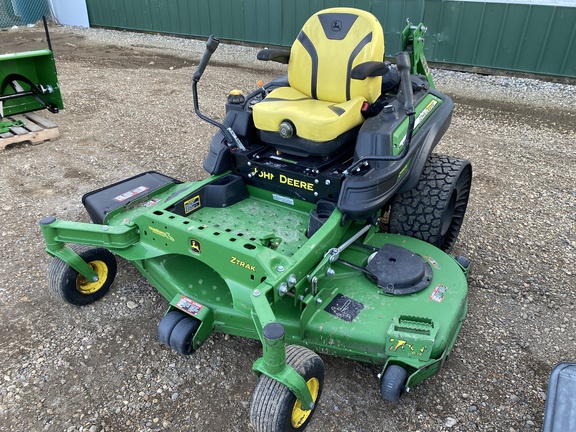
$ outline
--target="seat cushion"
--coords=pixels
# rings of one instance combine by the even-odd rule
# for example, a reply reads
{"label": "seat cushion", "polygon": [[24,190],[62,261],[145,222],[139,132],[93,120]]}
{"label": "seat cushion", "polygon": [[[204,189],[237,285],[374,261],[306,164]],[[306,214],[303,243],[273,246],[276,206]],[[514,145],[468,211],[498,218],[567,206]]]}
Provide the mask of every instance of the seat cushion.
{"label": "seat cushion", "polygon": [[378,21],[371,13],[362,10],[339,7],[320,11],[307,20],[292,46],[288,68],[288,77],[290,86],[316,99],[337,102],[342,102],[361,95],[372,104],[380,95],[381,77],[374,77],[363,80],[351,80],[351,70],[359,64],[370,61],[382,61],[384,54],[384,39],[382,27]]}
{"label": "seat cushion", "polygon": [[291,87],[281,87],[271,92],[264,100],[253,107],[253,116],[256,129],[272,132],[278,132],[281,122],[289,119],[294,125],[298,136],[305,139],[318,142],[324,142],[332,140],[363,122],[361,111],[362,104],[365,100],[361,95],[344,102],[337,103],[313,99],[297,90]]}

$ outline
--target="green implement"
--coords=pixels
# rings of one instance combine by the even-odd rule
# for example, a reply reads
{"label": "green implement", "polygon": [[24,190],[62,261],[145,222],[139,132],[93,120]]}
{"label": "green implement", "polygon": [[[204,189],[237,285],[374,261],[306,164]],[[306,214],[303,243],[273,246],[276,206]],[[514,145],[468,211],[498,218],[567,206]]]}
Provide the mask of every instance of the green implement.
{"label": "green implement", "polygon": [[44,17],[44,24],[48,46],[48,49],[44,49],[25,52],[0,54],[0,118],[32,111],[43,109],[56,113],[63,108],[63,103],[47,25]]}

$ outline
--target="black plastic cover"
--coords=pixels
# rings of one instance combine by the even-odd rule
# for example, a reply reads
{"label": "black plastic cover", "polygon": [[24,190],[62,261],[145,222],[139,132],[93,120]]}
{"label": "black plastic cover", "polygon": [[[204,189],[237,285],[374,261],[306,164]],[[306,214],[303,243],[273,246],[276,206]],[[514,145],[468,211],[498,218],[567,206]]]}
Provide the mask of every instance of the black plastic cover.
{"label": "black plastic cover", "polygon": [[184,196],[178,202],[166,209],[173,213],[183,216],[187,216],[200,209],[208,207],[213,208],[221,208],[231,206],[249,197],[248,191],[242,177],[233,174],[229,174],[219,178]]}
{"label": "black plastic cover", "polygon": [[226,144],[224,134],[219,130],[212,139],[210,145],[209,151],[203,163],[203,167],[210,175],[218,175],[223,173],[230,169],[231,164],[230,157],[230,149]]}
{"label": "black plastic cover", "polygon": [[429,263],[421,257],[402,247],[390,244],[384,244],[372,257],[366,267],[368,277],[387,294],[401,295],[414,293],[420,291],[428,286],[432,278],[432,269]]}
{"label": "black plastic cover", "polygon": [[316,209],[311,211],[310,212],[308,227],[306,234],[308,238],[312,237],[322,226],[328,219],[336,208],[336,203],[329,201],[323,200],[319,200]]}
{"label": "black plastic cover", "polygon": [[350,144],[357,137],[360,127],[356,127],[343,133],[332,140],[324,142],[313,141],[294,135],[289,138],[284,138],[277,132],[260,130],[260,139],[264,142],[283,152],[294,155],[301,156],[328,156],[333,154],[346,144]]}
{"label": "black plastic cover", "polygon": [[[370,161],[372,169],[364,174],[348,176],[343,182],[338,201],[338,208],[348,217],[354,220],[363,220],[369,218],[385,206],[395,193],[401,193],[414,187],[417,183],[428,157],[447,129],[450,123],[454,104],[450,98],[430,88],[429,93],[442,99],[443,103],[437,108],[430,119],[425,122],[414,136],[408,152],[403,159],[394,161]],[[355,151],[355,160],[373,157],[386,157],[392,155],[392,143],[393,133],[405,117],[401,113],[403,101],[398,100],[394,104],[395,110],[391,112],[383,112],[377,116],[365,121],[359,133]],[[408,161],[410,161],[409,170],[405,175],[400,176],[401,171],[405,168]]]}
{"label": "black plastic cover", "polygon": [[[222,174],[231,168],[230,149],[226,143],[226,138],[220,129],[211,140],[210,147],[208,154],[204,161],[203,166],[206,171],[212,175],[217,175]],[[244,145],[248,144],[248,136],[253,126],[251,113],[239,109],[229,109],[224,120],[223,125],[231,128]],[[240,108],[243,106],[239,105]]]}
{"label": "black plastic cover", "polygon": [[107,214],[116,209],[123,207],[136,200],[145,199],[164,186],[171,184],[178,184],[182,182],[175,179],[154,171],[143,173],[122,181],[88,193],[82,197],[82,202],[93,222],[98,224],[102,224]]}

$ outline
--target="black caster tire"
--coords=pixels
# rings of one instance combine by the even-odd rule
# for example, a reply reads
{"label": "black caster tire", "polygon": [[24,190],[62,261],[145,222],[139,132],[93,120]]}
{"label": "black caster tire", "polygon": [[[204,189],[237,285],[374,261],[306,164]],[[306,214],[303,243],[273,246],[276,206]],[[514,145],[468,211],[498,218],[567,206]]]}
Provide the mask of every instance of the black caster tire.
{"label": "black caster tire", "polygon": [[115,278],[117,270],[117,264],[114,255],[106,249],[97,247],[91,247],[83,245],[74,245],[70,247],[88,264],[89,264],[98,275],[98,281],[89,281],[71,267],[65,262],[58,258],[54,257],[49,267],[47,281],[49,290],[57,297],[72,305],[82,306],[90,304],[100,299],[107,293]]}
{"label": "black caster tire", "polygon": [[190,355],[194,353],[193,340],[194,336],[200,325],[200,321],[188,316],[176,323],[170,335],[170,342],[169,344],[171,348],[180,354],[185,355]]}
{"label": "black caster tire", "polygon": [[420,177],[418,184],[412,189],[397,195],[392,199],[389,217],[389,232],[404,235],[424,240],[446,252],[450,252],[454,246],[463,223],[470,193],[472,178],[472,167],[469,161],[442,155],[431,154]]}
{"label": "black caster tire", "polygon": [[472,263],[470,259],[464,256],[459,255],[455,257],[455,260],[470,274],[472,270]]}
{"label": "black caster tire", "polygon": [[382,397],[386,400],[393,402],[397,402],[404,391],[408,376],[408,372],[400,366],[396,365],[389,365],[385,370],[381,380],[380,390]]}
{"label": "black caster tire", "polygon": [[286,358],[287,364],[293,367],[306,381],[313,398],[314,406],[311,410],[304,410],[300,403],[289,389],[279,382],[264,375],[259,376],[252,398],[250,414],[252,424],[256,432],[270,432],[303,431],[308,425],[317,407],[322,392],[324,381],[324,364],[321,358],[311,350],[299,346],[291,345],[286,347]]}
{"label": "black caster tire", "polygon": [[157,336],[160,342],[170,347],[170,337],[174,329],[177,324],[188,316],[188,315],[183,312],[176,310],[174,310],[167,313],[161,320],[158,326],[157,331]]}

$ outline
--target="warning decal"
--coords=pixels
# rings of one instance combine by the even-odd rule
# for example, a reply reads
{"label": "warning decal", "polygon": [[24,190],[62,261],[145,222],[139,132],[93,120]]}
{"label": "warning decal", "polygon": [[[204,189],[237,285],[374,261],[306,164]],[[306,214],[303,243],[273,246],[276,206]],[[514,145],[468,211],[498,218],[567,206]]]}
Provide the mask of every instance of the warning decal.
{"label": "warning decal", "polygon": [[114,200],[121,202],[122,202],[130,198],[148,190],[149,188],[145,186],[140,186],[136,188],[122,194],[118,196],[114,197]]}
{"label": "warning decal", "polygon": [[183,310],[192,315],[197,315],[203,307],[202,305],[184,296],[183,295],[176,305],[179,309]]}
{"label": "warning decal", "polygon": [[324,310],[329,313],[347,322],[352,322],[358,315],[364,307],[363,304],[341,294],[337,294],[336,296],[328,305]]}
{"label": "warning decal", "polygon": [[196,210],[201,207],[200,195],[197,195],[192,198],[184,202],[184,208],[185,214],[188,214]]}
{"label": "warning decal", "polygon": [[443,285],[437,285],[430,297],[430,299],[439,303],[444,299],[445,294],[448,289],[449,288]]}

